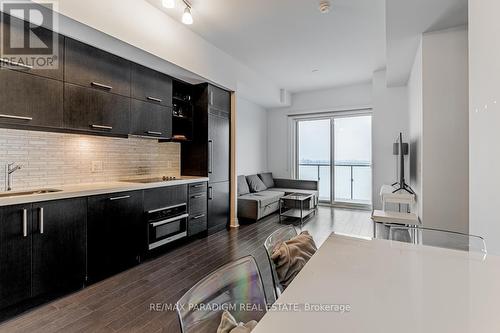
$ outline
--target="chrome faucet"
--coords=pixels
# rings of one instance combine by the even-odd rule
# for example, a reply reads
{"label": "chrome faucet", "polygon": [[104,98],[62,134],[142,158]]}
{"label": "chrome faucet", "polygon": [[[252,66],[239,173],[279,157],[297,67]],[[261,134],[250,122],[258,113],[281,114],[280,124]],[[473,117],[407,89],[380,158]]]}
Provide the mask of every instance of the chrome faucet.
{"label": "chrome faucet", "polygon": [[10,191],[12,190],[11,186],[12,178],[12,174],[16,171],[22,168],[22,165],[15,165],[15,163],[8,163],[5,168],[5,185],[6,191]]}

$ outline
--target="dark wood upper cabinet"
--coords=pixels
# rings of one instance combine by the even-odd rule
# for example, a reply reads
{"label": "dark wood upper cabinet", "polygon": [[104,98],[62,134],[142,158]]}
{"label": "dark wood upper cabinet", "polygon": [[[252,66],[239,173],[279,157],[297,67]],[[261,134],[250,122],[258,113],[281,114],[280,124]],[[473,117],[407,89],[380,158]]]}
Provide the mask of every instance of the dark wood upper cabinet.
{"label": "dark wood upper cabinet", "polygon": [[32,297],[78,289],[83,286],[85,279],[85,241],[87,206],[87,198],[73,199],[32,204],[32,242],[33,246],[32,265]]}
{"label": "dark wood upper cabinet", "polygon": [[210,107],[218,109],[218,110],[230,112],[231,104],[231,102],[230,93],[224,90],[214,86],[210,85],[208,87],[208,99],[209,105]]}
{"label": "dark wood upper cabinet", "polygon": [[131,104],[131,110],[130,134],[155,137],[167,139],[171,138],[172,134],[172,109],[169,107],[164,107],[159,105],[155,105],[150,103],[132,99]]}
{"label": "dark wood upper cabinet", "polygon": [[65,45],[65,68],[64,81],[68,82],[125,96],[130,97],[130,62],[122,58],[70,38],[66,38]]}
{"label": "dark wood upper cabinet", "polygon": [[64,125],[67,128],[96,133],[125,136],[129,134],[130,114],[130,99],[125,97],[71,84],[65,83],[64,118]]}
{"label": "dark wood upper cabinet", "polygon": [[18,205],[14,206],[0,207],[0,309],[20,302],[29,298],[31,294],[31,229],[30,203],[27,205]]}
{"label": "dark wood upper cabinet", "polygon": [[5,69],[0,69],[0,124],[24,126],[61,127],[63,116],[63,83],[59,81],[28,74],[17,71]]}
{"label": "dark wood upper cabinet", "polygon": [[[36,29],[36,37],[41,45],[45,45],[47,51],[47,55],[42,55],[38,58],[43,58],[43,62],[39,63],[45,65],[50,63],[55,64],[49,69],[39,69],[41,68],[28,69],[23,66],[16,66],[15,63],[9,65],[5,63],[0,62],[0,66],[7,66],[12,69],[44,77],[55,79],[62,81],[63,79],[64,57],[64,36],[58,34],[41,26]],[[34,33],[28,30],[29,25],[25,24],[23,20],[16,18],[4,13],[0,13],[0,31],[9,31],[8,35],[10,39],[10,43],[16,45],[23,45],[25,36]],[[58,50],[52,50],[55,46]],[[4,54],[5,58],[9,56]]]}
{"label": "dark wood upper cabinet", "polygon": [[147,235],[147,227],[143,220],[143,204],[142,191],[135,191],[92,197],[88,198],[87,250],[88,260],[87,268],[89,282],[95,282],[128,268],[138,263],[137,259],[145,245]]}
{"label": "dark wood upper cabinet", "polygon": [[137,64],[132,64],[131,69],[131,96],[136,99],[160,105],[172,107],[172,79],[166,75]]}

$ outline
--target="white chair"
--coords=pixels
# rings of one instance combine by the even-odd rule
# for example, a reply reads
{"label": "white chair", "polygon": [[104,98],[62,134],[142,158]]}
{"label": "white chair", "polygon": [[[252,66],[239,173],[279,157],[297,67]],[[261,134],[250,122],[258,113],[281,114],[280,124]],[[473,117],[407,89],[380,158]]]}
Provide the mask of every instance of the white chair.
{"label": "white chair", "polygon": [[298,235],[296,230],[294,226],[290,226],[281,228],[272,233],[266,240],[264,244],[271,271],[273,283],[275,300],[280,296],[284,288],[282,287],[278,278],[274,262],[271,258],[273,251],[275,247],[278,243],[283,242],[289,240]]}
{"label": "white chair", "polygon": [[419,227],[391,226],[389,232],[389,240],[397,241],[416,244],[423,245],[473,252],[478,252],[484,255],[487,254],[487,250],[485,241],[482,237],[468,234],[443,230],[429,228]]}
{"label": "white chair", "polygon": [[260,273],[254,258],[249,255],[221,267],[200,281],[182,296],[176,305],[177,312],[180,323],[182,333],[195,333],[216,332],[221,320],[222,313],[224,309],[228,310],[235,318],[239,322],[259,321],[267,311],[267,305],[265,292]]}

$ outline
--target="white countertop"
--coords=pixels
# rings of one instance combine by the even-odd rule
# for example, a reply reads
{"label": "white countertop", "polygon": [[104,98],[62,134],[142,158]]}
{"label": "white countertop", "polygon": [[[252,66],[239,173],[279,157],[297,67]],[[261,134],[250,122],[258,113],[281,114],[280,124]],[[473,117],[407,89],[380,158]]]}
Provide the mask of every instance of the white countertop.
{"label": "white countertop", "polygon": [[[140,190],[179,185],[201,182],[208,182],[209,178],[205,177],[197,177],[183,176],[179,179],[170,181],[151,183],[135,183],[124,181],[115,182],[95,183],[58,186],[48,186],[43,188],[62,190],[59,192],[50,193],[5,197],[0,197],[0,206],[4,206],[29,203],[72,198],[89,196],[122,192]],[[14,189],[13,194],[17,192]],[[23,190],[19,192],[26,192]]]}
{"label": "white countertop", "polygon": [[252,333],[268,333],[341,332],[426,333],[499,332],[500,326],[500,257],[488,255],[484,260],[482,256],[459,251],[380,240],[367,240],[331,235],[278,300],[278,304],[349,304],[351,312],[337,313],[333,312],[273,311],[265,315]]}

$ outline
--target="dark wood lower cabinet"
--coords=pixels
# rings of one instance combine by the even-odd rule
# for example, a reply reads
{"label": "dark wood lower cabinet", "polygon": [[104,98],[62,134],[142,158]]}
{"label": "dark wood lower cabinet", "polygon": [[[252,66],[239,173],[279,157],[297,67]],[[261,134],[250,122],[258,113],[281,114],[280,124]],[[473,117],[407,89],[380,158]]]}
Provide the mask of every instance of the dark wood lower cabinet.
{"label": "dark wood lower cabinet", "polygon": [[207,183],[199,183],[195,184],[189,184],[189,202],[188,235],[189,237],[200,234],[206,233],[208,228],[208,223],[207,211],[208,207],[207,196]]}
{"label": "dark wood lower cabinet", "polygon": [[93,283],[136,265],[146,239],[146,226],[143,222],[143,191],[138,191],[91,197],[88,200],[87,267],[88,281]]}
{"label": "dark wood lower cabinet", "polygon": [[51,293],[56,293],[68,290],[74,290],[82,287],[85,280],[85,241],[87,206],[86,198],[74,199],[33,204],[32,210],[32,242],[33,246],[32,263],[32,296],[34,297]]}
{"label": "dark wood lower cabinet", "polygon": [[175,186],[172,186],[150,189],[144,191],[144,211],[148,211],[160,209],[181,204],[187,203],[187,198],[188,192],[187,185],[179,185]]}
{"label": "dark wood lower cabinet", "polygon": [[84,287],[88,283],[94,283],[138,264],[142,256],[147,254],[148,226],[145,220],[145,212],[187,203],[189,211],[187,231],[189,236],[205,234],[209,228],[213,231],[225,228],[228,222],[229,198],[229,182],[209,184],[201,182],[196,183],[103,195],[0,207],[0,321],[68,292]]}
{"label": "dark wood lower cabinet", "polygon": [[32,253],[31,238],[31,218],[29,213],[31,205],[17,205],[15,206],[0,207],[0,307],[3,308],[18,303],[27,299],[31,296],[31,257]]}
{"label": "dark wood lower cabinet", "polygon": [[230,182],[221,182],[219,183],[209,183],[208,188],[208,232],[211,233],[222,230],[228,226],[229,222],[229,204]]}

